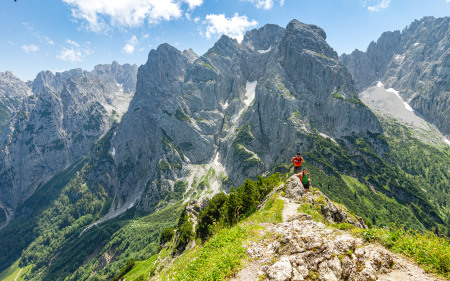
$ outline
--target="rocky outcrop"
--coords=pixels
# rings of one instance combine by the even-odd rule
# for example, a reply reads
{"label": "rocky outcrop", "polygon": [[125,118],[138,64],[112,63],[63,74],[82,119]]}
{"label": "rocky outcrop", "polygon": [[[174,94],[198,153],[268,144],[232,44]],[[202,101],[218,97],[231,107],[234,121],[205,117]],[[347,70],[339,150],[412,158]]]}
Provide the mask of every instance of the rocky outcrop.
{"label": "rocky outcrop", "polygon": [[[341,280],[378,280],[379,276],[392,272],[398,258],[390,252],[381,246],[366,243],[361,238],[357,238],[346,232],[327,226],[323,222],[314,221],[310,215],[296,212],[294,216],[284,218],[284,222],[274,225],[266,224],[262,225],[268,233],[264,237],[270,237],[249,244],[246,252],[252,260],[244,269],[239,272],[233,280],[275,280],[279,281],[308,280],[334,281]],[[315,205],[325,198],[320,192],[314,189],[314,194],[308,192],[292,201],[285,201],[285,208],[292,208],[288,205],[299,206],[296,202],[316,208]],[[318,203],[331,209],[328,213],[344,215],[344,211],[333,211],[332,209],[345,207],[339,207],[334,203],[327,199],[327,204]],[[288,183],[294,182],[294,175],[286,184],[286,192]],[[326,221],[328,216],[321,209]],[[367,228],[363,222],[359,227]],[[337,216],[329,216],[330,220]]]}
{"label": "rocky outcrop", "polygon": [[94,71],[90,72],[75,70],[54,74],[50,72],[40,72],[32,84],[34,95],[25,83],[20,84],[22,91],[21,96],[27,97],[21,104],[22,108],[11,119],[1,144],[0,157],[0,206],[8,210],[8,218],[12,216],[17,206],[26,200],[37,188],[59,172],[90,152],[92,145],[100,139],[110,128],[113,123],[118,121],[127,109],[132,96],[133,87],[129,85],[135,81],[136,67],[128,65],[122,66],[114,63],[110,65],[101,65],[96,67]]}
{"label": "rocky outcrop", "polygon": [[[297,175],[294,175],[286,180],[285,191],[285,196],[294,202],[311,204],[311,205],[320,207],[321,214],[322,214],[325,221],[332,223],[348,223],[360,228],[368,228],[362,217],[351,215],[349,211],[345,206],[337,204],[331,200],[319,190],[315,190],[307,193]],[[302,218],[297,216],[294,218]]]}
{"label": "rocky outcrop", "polygon": [[[365,244],[362,240],[339,231],[326,228],[323,223],[313,221],[309,219],[303,220],[296,219],[290,222],[280,223],[274,227],[273,233],[282,237],[278,240],[259,247],[262,249],[259,254],[263,265],[265,260],[269,263],[261,267],[259,273],[261,280],[275,280],[280,281],[297,280],[377,280],[378,275],[392,271],[394,260],[393,254],[380,246]],[[269,262],[272,256],[276,257],[276,262]]]}
{"label": "rocky outcrop", "polygon": [[285,189],[286,197],[291,198],[298,200],[305,194],[305,190],[303,185],[298,176],[294,175],[287,179]]}
{"label": "rocky outcrop", "polygon": [[380,81],[388,87],[395,89],[403,99],[430,122],[436,125],[444,135],[450,136],[450,114],[447,110],[450,106],[449,68],[450,58],[450,17],[438,18],[426,17],[412,23],[402,31],[386,32],[375,42],[371,42],[365,53],[355,49],[350,55],[344,54],[340,57],[340,61],[347,67],[352,74],[360,91],[372,85],[375,81]]}

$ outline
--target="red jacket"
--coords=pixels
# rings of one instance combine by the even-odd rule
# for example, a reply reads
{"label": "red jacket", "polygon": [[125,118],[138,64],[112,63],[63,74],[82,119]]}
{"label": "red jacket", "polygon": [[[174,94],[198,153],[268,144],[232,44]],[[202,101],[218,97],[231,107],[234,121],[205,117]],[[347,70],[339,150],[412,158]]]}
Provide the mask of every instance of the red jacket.
{"label": "red jacket", "polygon": [[291,163],[294,163],[294,166],[299,167],[301,166],[304,161],[304,160],[301,156],[298,160],[296,157],[293,157],[291,161]]}

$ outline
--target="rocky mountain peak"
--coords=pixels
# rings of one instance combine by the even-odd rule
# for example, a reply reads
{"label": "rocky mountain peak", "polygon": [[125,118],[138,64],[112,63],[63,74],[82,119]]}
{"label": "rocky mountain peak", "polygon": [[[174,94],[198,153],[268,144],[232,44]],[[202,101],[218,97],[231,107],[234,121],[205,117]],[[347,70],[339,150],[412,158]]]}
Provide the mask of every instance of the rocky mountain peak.
{"label": "rocky mountain peak", "polygon": [[182,51],[184,52],[182,53],[187,57],[191,64],[192,63],[199,57],[191,48],[187,50]]}
{"label": "rocky mountain peak", "polygon": [[157,46],[159,47],[155,50],[151,50],[148,56],[147,62],[139,68],[137,76],[137,82],[135,100],[145,99],[146,96],[158,99],[170,99],[169,96],[173,97],[177,92],[178,85],[183,82],[187,67],[191,64],[192,58],[191,53],[184,53],[172,46],[166,43]]}
{"label": "rocky mountain peak", "polygon": [[325,32],[320,28],[314,25],[310,25],[302,23],[296,20],[294,20],[289,23],[283,36],[283,38],[280,44],[280,51],[284,57],[291,57],[291,54],[296,53],[300,53],[304,51],[314,52],[314,53],[322,55],[331,59],[337,60],[338,56],[336,52],[329,46],[325,40],[326,36]]}
{"label": "rocky mountain peak", "polygon": [[379,81],[396,92],[416,111],[439,128],[444,135],[450,135],[450,118],[447,109],[450,103],[448,80],[449,72],[447,66],[450,60],[450,17],[437,18],[431,17],[426,17],[412,23],[401,32],[397,31],[383,33],[376,42],[371,42],[366,52],[355,51],[349,55],[343,54],[339,60],[347,67],[352,74],[358,88],[361,91]]}
{"label": "rocky mountain peak", "polygon": [[4,98],[7,97],[13,99],[18,99],[20,100],[32,94],[27,84],[18,78],[14,73],[10,71],[5,72],[0,72],[0,98]]}
{"label": "rocky mountain peak", "polygon": [[[116,214],[128,206],[136,204],[149,211],[154,209],[163,191],[172,190],[175,181],[184,179],[194,170],[210,165],[228,177],[233,184],[240,184],[248,177],[253,177],[267,170],[276,163],[282,162],[296,149],[296,142],[305,142],[303,150],[308,150],[307,135],[315,131],[334,137],[371,132],[376,134],[381,132],[381,128],[375,117],[368,109],[355,99],[356,91],[349,72],[339,64],[336,53],[325,41],[326,36],[322,29],[293,20],[286,29],[272,25],[249,31],[241,44],[227,36],[223,36],[202,56],[193,61],[193,57],[167,44],[150,51],[147,63],[139,68],[136,93],[111,142],[115,152],[115,167],[111,172],[117,180],[111,187],[120,199],[116,210],[110,210]],[[216,180],[210,179],[212,189],[217,193],[221,184]]]}
{"label": "rocky mountain peak", "polygon": [[138,69],[137,65],[133,64],[134,65],[126,64],[122,65],[118,64],[115,60],[112,64],[97,65],[90,74],[98,77],[102,79],[114,78],[121,89],[124,93],[133,94],[135,90],[136,84],[137,69]]}
{"label": "rocky mountain peak", "polygon": [[250,31],[247,31],[241,44],[253,50],[257,50],[261,53],[265,53],[274,46],[280,41],[284,33],[285,29],[277,25],[271,24],[267,24],[262,27],[258,29],[254,29]]}
{"label": "rocky mountain peak", "polygon": [[205,57],[206,57],[217,54],[223,56],[229,57],[236,56],[239,52],[239,44],[237,40],[226,35],[222,35],[219,40],[215,43],[213,47],[209,49],[205,55]]}

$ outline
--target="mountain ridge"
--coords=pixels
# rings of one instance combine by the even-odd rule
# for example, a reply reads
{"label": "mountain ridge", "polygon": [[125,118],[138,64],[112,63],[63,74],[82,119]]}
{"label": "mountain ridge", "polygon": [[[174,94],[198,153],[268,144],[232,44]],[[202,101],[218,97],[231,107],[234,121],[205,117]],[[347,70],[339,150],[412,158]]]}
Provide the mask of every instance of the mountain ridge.
{"label": "mountain ridge", "polygon": [[416,20],[402,31],[386,32],[382,34],[376,42],[372,41],[367,48],[366,52],[355,50],[351,55],[343,54],[339,60],[346,66],[352,74],[359,89],[363,90],[376,81],[380,81],[388,87],[397,90],[402,98],[431,123],[437,126],[442,133],[448,138],[450,133],[450,118],[449,107],[450,89],[448,85],[449,77],[448,65],[450,58],[450,17],[437,18],[431,17],[425,17],[420,20]]}
{"label": "mountain ridge", "polygon": [[[111,65],[99,65],[91,72],[83,71],[79,69],[54,74],[48,71],[39,73],[32,84],[32,91],[26,86],[29,94],[24,100],[20,111],[9,120],[9,127],[4,132],[0,154],[0,188],[1,192],[0,203],[5,209],[7,219],[0,222],[0,227],[5,225],[14,215],[16,207],[29,197],[38,188],[56,174],[69,166],[78,159],[87,155],[95,142],[119,119],[126,109],[133,93],[123,93],[135,88],[129,88],[127,79],[133,76],[132,72],[124,81],[119,79],[123,73],[132,71],[133,67],[129,65],[121,66],[115,62]],[[119,81],[128,85],[124,87],[120,86]],[[135,65],[133,71],[138,71]]]}

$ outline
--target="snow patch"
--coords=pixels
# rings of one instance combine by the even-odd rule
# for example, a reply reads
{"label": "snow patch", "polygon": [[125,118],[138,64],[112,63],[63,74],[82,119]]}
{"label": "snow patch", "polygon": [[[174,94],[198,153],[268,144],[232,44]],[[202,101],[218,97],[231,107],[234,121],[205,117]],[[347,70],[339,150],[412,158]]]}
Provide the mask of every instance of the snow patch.
{"label": "snow patch", "polygon": [[416,46],[420,44],[421,43],[417,42],[412,45],[415,46]]}
{"label": "snow patch", "polygon": [[223,103],[221,103],[221,107],[222,106],[224,110],[227,109],[227,108],[229,105],[228,101],[227,101]]}
{"label": "snow patch", "polygon": [[244,102],[245,106],[239,110],[237,114],[233,115],[233,116],[231,120],[232,125],[236,124],[240,117],[250,105],[254,100],[255,96],[255,88],[256,90],[257,81],[252,81],[254,82],[247,81],[246,84],[246,89],[243,102]]}
{"label": "snow patch", "polygon": [[246,90],[244,99],[244,103],[248,106],[252,103],[255,97],[255,91],[257,83],[257,81],[252,81],[254,82],[247,81],[246,84]]}
{"label": "snow patch", "polygon": [[403,100],[399,94],[399,92],[392,88],[390,88],[386,90],[387,92],[394,93],[397,97],[401,99],[404,104],[405,108],[409,111],[413,112],[413,110],[411,106]]}
{"label": "snow patch", "polygon": [[377,82],[377,87],[384,87],[384,84],[380,81]]}
{"label": "snow patch", "polygon": [[397,61],[402,61],[403,60],[405,56],[403,55],[397,55],[393,58]]}
{"label": "snow patch", "polygon": [[124,92],[123,89],[123,83],[117,83],[117,85],[119,88],[120,92],[124,93],[122,92]]}
{"label": "snow patch", "polygon": [[111,154],[114,158],[115,155],[115,147],[113,147]]}
{"label": "snow patch", "polygon": [[325,138],[328,138],[336,144],[338,144],[336,140],[333,138],[323,133],[319,133],[319,135]]}
{"label": "snow patch", "polygon": [[271,51],[271,47],[270,45],[269,49],[263,50],[258,50],[258,52],[262,54],[267,53]]}
{"label": "snow patch", "polygon": [[444,141],[450,146],[450,140],[448,140],[448,139],[444,137]]}

